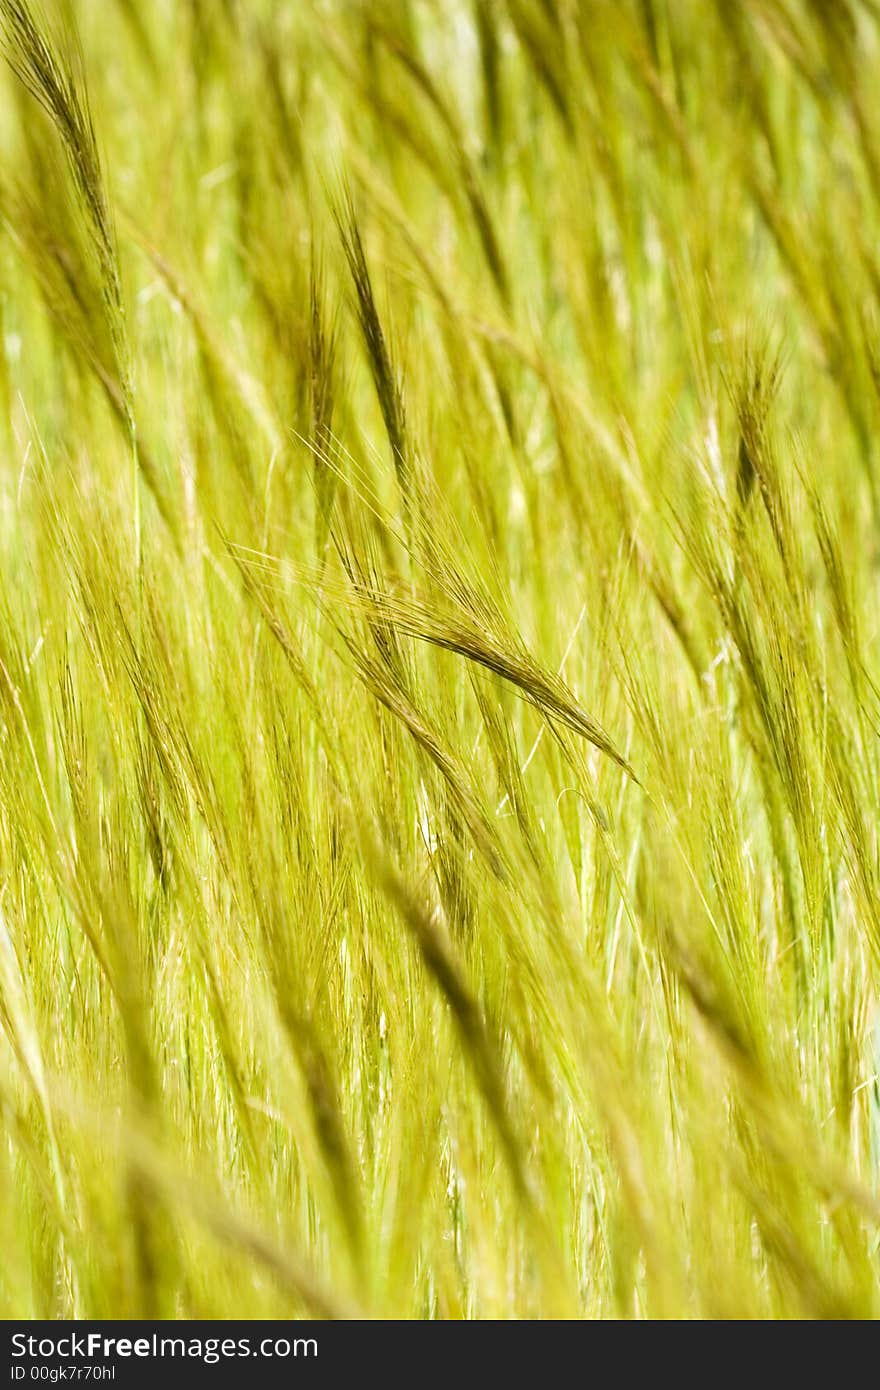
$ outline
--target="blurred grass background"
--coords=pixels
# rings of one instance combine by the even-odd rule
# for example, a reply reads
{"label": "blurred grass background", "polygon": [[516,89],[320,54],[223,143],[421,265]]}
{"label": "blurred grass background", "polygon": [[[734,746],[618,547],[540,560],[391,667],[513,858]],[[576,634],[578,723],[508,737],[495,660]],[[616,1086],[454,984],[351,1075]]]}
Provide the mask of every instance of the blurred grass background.
{"label": "blurred grass background", "polygon": [[0,0],[0,627],[0,1307],[6,1317],[873,1317],[880,1309],[878,598],[880,594],[880,114],[880,7],[871,0],[295,0]]}

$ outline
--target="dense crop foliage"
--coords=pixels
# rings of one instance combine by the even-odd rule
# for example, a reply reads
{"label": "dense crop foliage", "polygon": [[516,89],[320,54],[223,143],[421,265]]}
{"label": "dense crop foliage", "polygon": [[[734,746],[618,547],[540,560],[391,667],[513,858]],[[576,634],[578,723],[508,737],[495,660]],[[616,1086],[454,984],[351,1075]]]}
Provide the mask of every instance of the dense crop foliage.
{"label": "dense crop foliage", "polygon": [[0,945],[0,1309],[9,1317],[869,1316],[880,1312],[880,846],[880,7],[871,0],[38,0],[0,0]]}

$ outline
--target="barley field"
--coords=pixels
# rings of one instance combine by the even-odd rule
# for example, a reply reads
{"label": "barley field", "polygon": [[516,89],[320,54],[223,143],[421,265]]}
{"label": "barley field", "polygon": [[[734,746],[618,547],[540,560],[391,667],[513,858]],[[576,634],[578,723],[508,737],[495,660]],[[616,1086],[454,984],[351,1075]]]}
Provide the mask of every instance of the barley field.
{"label": "barley field", "polygon": [[880,7],[867,0],[0,0],[0,1124],[0,1314],[23,1318],[873,1318],[880,1308]]}

